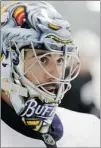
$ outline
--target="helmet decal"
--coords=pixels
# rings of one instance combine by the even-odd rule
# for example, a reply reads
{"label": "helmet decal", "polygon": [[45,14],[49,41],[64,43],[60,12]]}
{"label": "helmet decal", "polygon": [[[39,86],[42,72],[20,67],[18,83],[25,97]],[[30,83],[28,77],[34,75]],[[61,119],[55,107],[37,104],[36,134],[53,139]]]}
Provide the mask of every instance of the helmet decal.
{"label": "helmet decal", "polygon": [[18,25],[22,25],[25,17],[25,9],[22,5],[22,7],[17,7],[14,11],[12,16],[14,17]]}
{"label": "helmet decal", "polygon": [[58,30],[62,27],[60,26],[59,26],[52,24],[49,23],[48,25],[51,29],[56,30]]}

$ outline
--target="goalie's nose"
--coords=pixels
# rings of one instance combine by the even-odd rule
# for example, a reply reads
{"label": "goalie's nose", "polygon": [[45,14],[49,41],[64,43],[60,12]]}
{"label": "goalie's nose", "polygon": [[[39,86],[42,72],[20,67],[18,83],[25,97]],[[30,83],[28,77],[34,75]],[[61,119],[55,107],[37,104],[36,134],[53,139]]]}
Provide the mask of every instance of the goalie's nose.
{"label": "goalie's nose", "polygon": [[[51,62],[50,66],[47,68],[47,71],[50,75],[47,74],[45,76],[46,79],[47,79],[47,82],[53,82],[56,81],[56,77],[58,79],[60,77],[60,72],[59,72],[57,63],[54,61]],[[51,76],[51,75],[53,75]],[[53,77],[52,77],[53,76]]]}

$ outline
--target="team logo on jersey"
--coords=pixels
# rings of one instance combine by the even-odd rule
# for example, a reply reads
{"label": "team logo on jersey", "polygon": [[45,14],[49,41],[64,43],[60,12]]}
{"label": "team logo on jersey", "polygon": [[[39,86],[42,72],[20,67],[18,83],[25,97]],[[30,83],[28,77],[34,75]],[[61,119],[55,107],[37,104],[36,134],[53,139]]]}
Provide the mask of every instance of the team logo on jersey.
{"label": "team logo on jersey", "polygon": [[33,117],[38,117],[43,119],[52,118],[54,116],[56,108],[57,107],[56,104],[50,105],[52,104],[49,104],[39,105],[35,99],[31,99],[27,101],[26,101],[24,110],[22,111],[21,116],[24,117],[28,117],[26,118],[30,117],[28,118]]}
{"label": "team logo on jersey", "polygon": [[24,109],[21,111],[19,115],[22,117],[22,121],[25,122],[23,123],[33,129],[34,131],[38,131],[42,130],[41,131],[45,130],[48,131],[46,130],[50,127],[49,126],[51,123],[55,114],[56,109],[57,105],[55,104],[40,104],[34,99],[29,99],[31,100],[26,101]]}
{"label": "team logo on jersey", "polygon": [[50,134],[43,134],[42,136],[44,139],[45,143],[49,144],[50,145],[55,145],[55,142],[53,138]]}

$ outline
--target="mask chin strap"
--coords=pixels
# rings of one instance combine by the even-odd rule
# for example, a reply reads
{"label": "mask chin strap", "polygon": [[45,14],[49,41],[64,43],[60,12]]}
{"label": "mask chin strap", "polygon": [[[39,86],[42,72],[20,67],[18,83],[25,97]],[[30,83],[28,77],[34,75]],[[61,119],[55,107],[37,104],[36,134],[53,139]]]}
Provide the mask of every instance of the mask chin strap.
{"label": "mask chin strap", "polygon": [[6,91],[16,93],[21,96],[26,97],[28,97],[28,92],[27,88],[23,87],[11,82],[4,82],[2,79],[1,82],[1,88]]}

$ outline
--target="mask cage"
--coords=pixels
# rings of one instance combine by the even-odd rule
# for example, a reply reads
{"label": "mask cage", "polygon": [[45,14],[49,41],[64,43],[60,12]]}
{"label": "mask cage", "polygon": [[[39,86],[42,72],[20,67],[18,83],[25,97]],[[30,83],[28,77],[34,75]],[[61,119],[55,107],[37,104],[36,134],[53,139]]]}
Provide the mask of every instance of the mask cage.
{"label": "mask cage", "polygon": [[[19,48],[16,41],[13,41],[9,42],[9,46],[8,50],[10,54],[11,62],[11,73],[13,82],[17,84],[18,83],[20,83],[20,85],[29,86],[26,88],[30,88],[29,87],[34,90],[40,95],[41,95],[45,98],[46,98],[47,103],[50,99],[50,101],[60,101],[63,97],[64,95],[71,87],[70,81],[74,80],[77,76],[79,74],[80,68],[80,61],[78,57],[78,53],[77,49],[74,45],[70,44],[70,45],[57,44],[49,42],[48,43],[46,39],[43,44],[40,42],[35,42],[31,41],[29,47],[31,51],[31,48],[36,59],[36,62],[31,64],[31,65],[25,73],[24,70],[24,62],[25,64],[24,55],[24,50],[27,50],[23,47],[24,48]],[[42,58],[49,55],[49,54],[56,55],[60,56],[61,54],[64,58],[62,69],[62,73],[61,78],[58,78],[50,74],[41,63],[40,60]],[[35,85],[26,78],[25,75],[35,64],[37,62],[38,62],[43,71],[48,75],[56,81],[52,82],[48,82],[41,84],[40,83],[37,79],[36,76],[33,75],[37,82],[37,85]],[[58,89],[57,94],[52,93],[50,92],[46,89],[45,88],[46,85],[54,85],[58,86]],[[38,50],[36,45],[39,45],[44,46],[43,50],[46,50],[47,48],[47,53],[44,54],[39,57],[37,55],[36,51]],[[17,62],[18,60],[18,64]]]}

